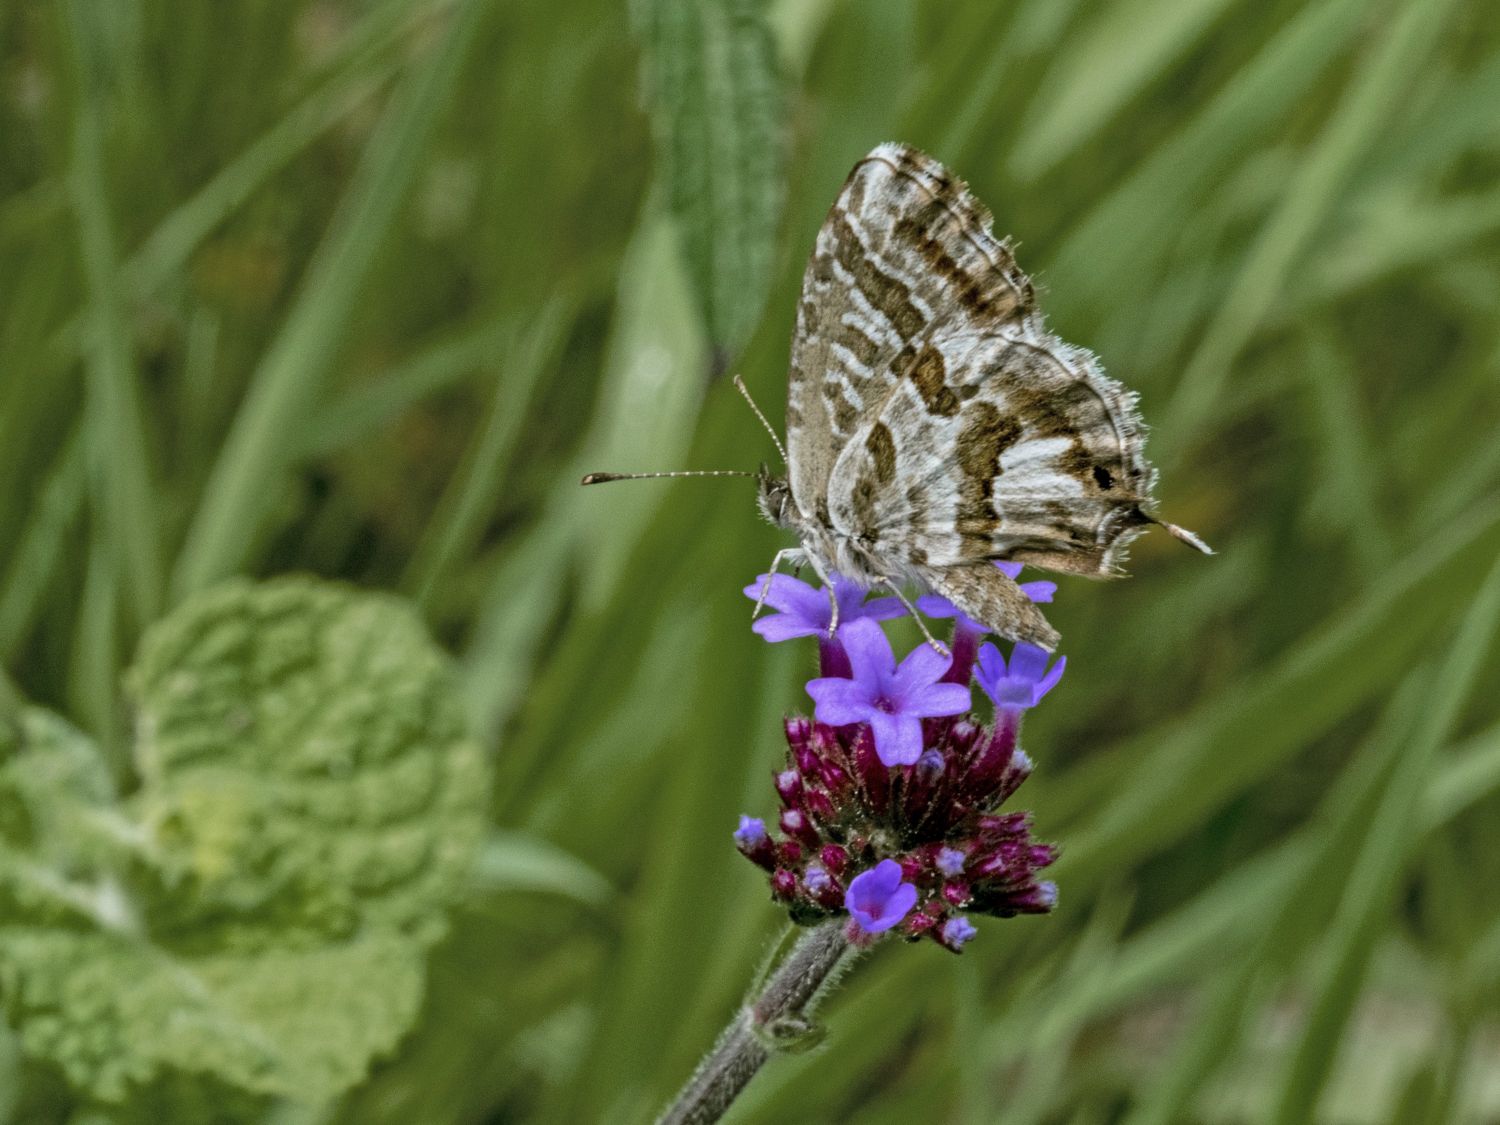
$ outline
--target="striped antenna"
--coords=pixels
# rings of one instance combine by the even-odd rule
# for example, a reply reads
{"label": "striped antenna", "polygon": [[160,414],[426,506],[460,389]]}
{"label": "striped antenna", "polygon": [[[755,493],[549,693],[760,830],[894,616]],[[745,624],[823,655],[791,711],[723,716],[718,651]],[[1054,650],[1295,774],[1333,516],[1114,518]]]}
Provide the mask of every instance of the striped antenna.
{"label": "striped antenna", "polygon": [[734,384],[745,399],[754,413],[768,433],[781,456],[784,464],[789,464],[786,451],[777,433],[751,396],[741,376],[737,374],[733,380]]}
{"label": "striped antenna", "polygon": [[728,470],[712,470],[708,471],[682,471],[635,473],[590,473],[582,478],[581,483],[584,486],[615,481],[666,478],[704,477],[753,477],[758,474],[746,471]]}

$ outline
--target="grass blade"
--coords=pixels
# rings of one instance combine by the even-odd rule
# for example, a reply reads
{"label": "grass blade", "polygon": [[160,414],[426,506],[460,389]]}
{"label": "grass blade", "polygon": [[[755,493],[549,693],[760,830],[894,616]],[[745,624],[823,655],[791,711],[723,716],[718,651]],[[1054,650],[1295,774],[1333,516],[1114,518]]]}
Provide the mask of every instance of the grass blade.
{"label": "grass blade", "polygon": [[1344,890],[1329,937],[1330,958],[1322,970],[1313,1007],[1279,1095],[1275,1120],[1282,1125],[1292,1125],[1312,1119],[1320,1093],[1339,1046],[1341,1034],[1357,998],[1368,960],[1380,933],[1377,923],[1391,903],[1398,879],[1418,834],[1412,830],[1426,779],[1440,747],[1457,721],[1482,667],[1500,620],[1500,566],[1497,562],[1481,587],[1440,670],[1434,674],[1425,715],[1414,737],[1403,748]]}
{"label": "grass blade", "polygon": [[1309,154],[1301,161],[1238,271],[1238,275],[1186,367],[1167,410],[1163,428],[1167,435],[1199,434],[1237,360],[1285,288],[1292,269],[1310,247],[1362,161],[1381,139],[1387,123],[1435,43],[1452,7],[1451,0],[1422,0],[1402,6],[1382,39],[1362,63]]}
{"label": "grass blade", "polygon": [[261,527],[268,500],[268,483],[278,480],[288,465],[287,433],[296,432],[298,419],[316,402],[323,377],[348,331],[361,287],[422,163],[421,157],[454,84],[486,6],[478,0],[467,0],[457,11],[444,40],[406,82],[367,147],[350,188],[312,262],[289,315],[261,361],[204,490],[173,576],[172,592],[178,599],[236,571],[245,563]]}
{"label": "grass blade", "polygon": [[543,309],[529,333],[511,355],[503,377],[496,381],[488,410],[468,454],[439,501],[431,521],[417,547],[403,583],[420,605],[427,606],[434,590],[458,556],[473,547],[503,485],[505,468],[521,430],[529,402],[542,373],[550,368],[560,344],[566,320],[564,310],[555,301]]}

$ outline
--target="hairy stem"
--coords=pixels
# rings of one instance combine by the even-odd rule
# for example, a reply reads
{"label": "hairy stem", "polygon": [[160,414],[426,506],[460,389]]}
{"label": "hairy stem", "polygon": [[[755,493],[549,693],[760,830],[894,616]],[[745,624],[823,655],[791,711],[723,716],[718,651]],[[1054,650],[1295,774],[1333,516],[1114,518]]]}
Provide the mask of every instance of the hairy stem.
{"label": "hairy stem", "polygon": [[832,919],[806,932],[725,1029],[712,1051],[703,1061],[659,1121],[659,1125],[705,1125],[718,1120],[771,1055],[778,1037],[786,1035],[793,1050],[802,1036],[786,1034],[797,1022],[809,1016],[826,990],[858,951],[845,934],[846,919]]}

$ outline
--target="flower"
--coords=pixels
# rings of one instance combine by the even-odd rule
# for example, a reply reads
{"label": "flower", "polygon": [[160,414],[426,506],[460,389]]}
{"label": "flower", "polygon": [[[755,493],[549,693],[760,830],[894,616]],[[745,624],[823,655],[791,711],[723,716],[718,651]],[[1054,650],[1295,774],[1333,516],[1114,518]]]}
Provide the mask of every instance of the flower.
{"label": "flower", "polygon": [[962,873],[967,857],[963,851],[955,848],[943,846],[934,858],[934,867],[941,873],[950,877],[956,877]]}
{"label": "flower", "polygon": [[[759,619],[752,625],[753,631],[773,643],[795,638],[829,635],[831,622],[831,604],[827,589],[815,587],[791,576],[762,574],[743,590],[746,597],[758,602],[765,591],[765,604],[779,612]],[[862,619],[883,620],[900,616],[906,611],[897,598],[887,597],[865,601],[865,591],[850,580],[836,574],[831,576],[831,588],[838,605],[840,626]]]}
{"label": "flower", "polygon": [[1060,680],[1066,665],[1066,657],[1060,657],[1048,671],[1049,654],[1039,647],[1025,642],[1017,642],[1008,665],[994,644],[984,644],[979,653],[976,680],[998,708],[1023,709],[1034,707]]}
{"label": "flower", "polygon": [[918,892],[915,886],[903,880],[903,867],[894,860],[887,859],[856,877],[849,885],[845,898],[846,907],[856,925],[867,934],[879,934],[899,924],[916,904]]}
{"label": "flower", "polygon": [[966,917],[959,915],[947,919],[939,929],[939,941],[956,952],[977,934],[977,929]]}
{"label": "flower", "polygon": [[[847,623],[835,637],[817,629],[826,617],[826,594],[790,580],[779,587],[783,607],[781,628],[818,636],[821,675],[807,684],[816,717],[790,716],[785,721],[788,756],[771,778],[781,807],[773,828],[757,818],[743,817],[735,838],[738,849],[767,873],[772,896],[799,925],[847,915],[849,939],[865,943],[888,931],[914,941],[925,937],[956,954],[976,935],[971,917],[1050,913],[1057,900],[1056,886],[1038,877],[1056,858],[1056,849],[1032,839],[1030,814],[1001,810],[1034,768],[1017,743],[1024,715],[1059,681],[1065,665],[1034,646],[1020,645],[1004,660],[967,619],[956,622],[952,662],[923,644],[898,664],[878,620],[879,602],[849,601]],[[969,713],[975,679],[996,701],[993,723],[985,727]]]}
{"label": "flower", "polygon": [[951,661],[923,643],[896,666],[890,645],[882,629],[871,619],[856,620],[843,630],[844,645],[852,668],[852,678],[826,677],[811,680],[807,685],[818,719],[835,727],[867,722],[872,730],[876,755],[885,766],[908,765],[917,762],[923,751],[922,719],[956,715],[969,709],[971,701],[967,686],[938,682]]}

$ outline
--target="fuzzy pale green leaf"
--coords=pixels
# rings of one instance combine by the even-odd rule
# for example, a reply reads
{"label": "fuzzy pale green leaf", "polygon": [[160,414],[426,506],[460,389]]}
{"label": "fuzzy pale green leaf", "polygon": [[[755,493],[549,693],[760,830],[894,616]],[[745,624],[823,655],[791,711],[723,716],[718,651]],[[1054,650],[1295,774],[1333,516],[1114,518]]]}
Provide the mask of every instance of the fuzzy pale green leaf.
{"label": "fuzzy pale green leaf", "polygon": [[271,1097],[321,1104],[358,1082],[412,1025],[421,1002],[426,950],[445,930],[446,909],[463,889],[484,823],[487,766],[466,734],[448,663],[405,603],[306,578],[230,583],[192,599],[146,634],[129,680],[136,708],[134,753],[140,785],[127,802],[117,802],[97,748],[58,719],[31,708],[0,735],[0,1006],[27,1056],[52,1062],[81,1093],[131,1112],[205,1082],[245,1095],[251,1107]]}

